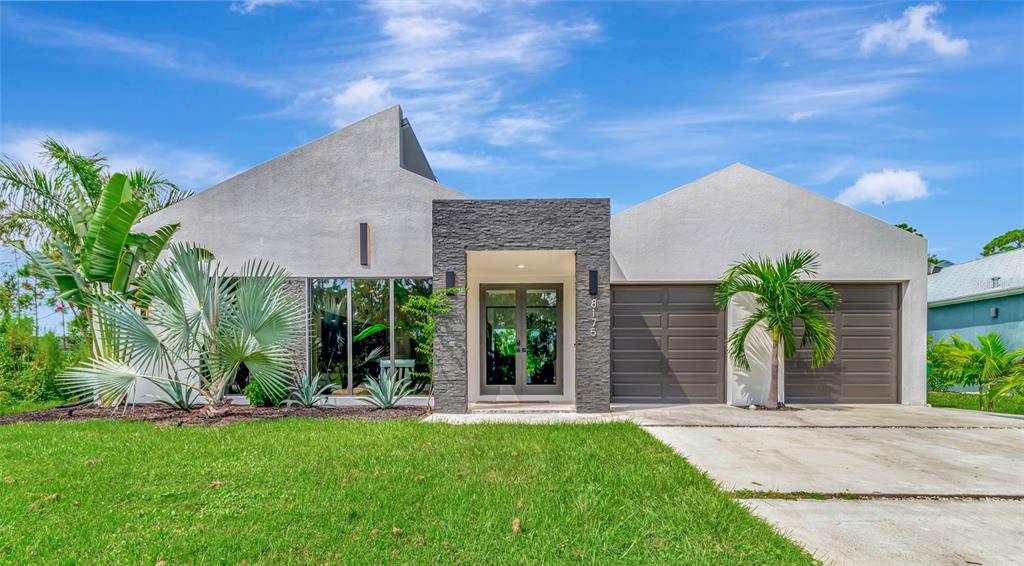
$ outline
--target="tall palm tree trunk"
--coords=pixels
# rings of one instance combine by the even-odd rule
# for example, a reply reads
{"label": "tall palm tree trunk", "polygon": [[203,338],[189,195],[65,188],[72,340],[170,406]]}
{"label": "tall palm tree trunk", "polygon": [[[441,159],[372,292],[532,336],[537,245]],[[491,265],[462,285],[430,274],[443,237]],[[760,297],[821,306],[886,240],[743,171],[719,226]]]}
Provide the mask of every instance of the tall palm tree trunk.
{"label": "tall palm tree trunk", "polygon": [[779,343],[778,339],[773,337],[772,341],[771,358],[771,368],[769,394],[769,406],[774,405],[776,409],[783,405],[779,402],[778,389],[778,376],[779,366],[778,357]]}

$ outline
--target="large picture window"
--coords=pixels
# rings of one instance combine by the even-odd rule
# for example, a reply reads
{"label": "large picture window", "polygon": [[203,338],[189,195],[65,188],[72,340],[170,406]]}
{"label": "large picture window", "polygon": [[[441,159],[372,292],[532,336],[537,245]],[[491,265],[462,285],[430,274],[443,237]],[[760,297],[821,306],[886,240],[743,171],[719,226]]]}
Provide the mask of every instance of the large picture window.
{"label": "large picture window", "polygon": [[311,324],[310,335],[310,360],[313,367],[313,373],[319,373],[336,386],[332,393],[347,394],[349,373],[348,362],[349,293],[350,281],[346,279],[314,279],[311,284],[310,303]]}
{"label": "large picture window", "polygon": [[363,385],[367,378],[381,376],[390,367],[390,291],[388,279],[355,279],[353,289],[353,324],[352,331],[353,373],[352,392],[356,395],[364,394],[365,390]]}
{"label": "large picture window", "polygon": [[429,388],[430,378],[426,354],[421,347],[422,331],[402,308],[414,296],[428,296],[431,292],[432,283],[429,278],[373,279],[344,278],[311,279],[309,290],[311,322],[309,352],[311,371],[322,374],[337,386],[331,393],[338,395],[367,393],[364,384],[368,378],[381,376],[392,370],[414,382],[414,393],[425,394]]}
{"label": "large picture window", "polygon": [[432,293],[432,280],[423,278],[394,279],[395,321],[394,343],[395,347],[395,367],[397,372],[410,378],[414,385],[414,394],[427,394],[430,382],[430,375],[427,360],[428,353],[422,350],[430,344],[420,335],[424,331],[415,324],[416,320],[402,309],[413,296],[427,297]]}

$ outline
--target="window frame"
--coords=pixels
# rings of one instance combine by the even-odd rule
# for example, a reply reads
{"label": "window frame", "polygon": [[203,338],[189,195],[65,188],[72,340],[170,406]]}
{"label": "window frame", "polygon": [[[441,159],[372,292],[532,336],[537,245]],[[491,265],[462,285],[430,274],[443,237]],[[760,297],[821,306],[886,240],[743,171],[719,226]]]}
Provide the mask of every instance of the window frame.
{"label": "window frame", "polygon": [[[344,280],[346,284],[346,315],[347,319],[346,330],[346,371],[345,396],[354,397],[353,384],[354,373],[353,360],[353,319],[354,287],[356,280],[388,280],[388,323],[389,367],[395,368],[395,353],[396,347],[395,326],[396,322],[395,287],[395,280],[408,280],[421,279],[430,282],[431,293],[433,289],[433,277],[405,276],[381,277],[353,277],[349,276],[333,277],[306,277],[306,315],[310,325],[313,324],[312,313],[314,282],[322,280]],[[310,375],[316,375],[318,369],[312,355],[313,347],[310,330],[306,331],[306,367]]]}

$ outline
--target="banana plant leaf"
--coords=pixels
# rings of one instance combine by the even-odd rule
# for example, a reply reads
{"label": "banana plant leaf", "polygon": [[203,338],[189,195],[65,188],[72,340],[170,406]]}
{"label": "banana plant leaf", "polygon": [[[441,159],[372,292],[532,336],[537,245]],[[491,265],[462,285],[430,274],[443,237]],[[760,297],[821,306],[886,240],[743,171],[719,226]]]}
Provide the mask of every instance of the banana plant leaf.
{"label": "banana plant leaf", "polygon": [[112,290],[119,292],[123,292],[127,291],[128,283],[137,271],[141,259],[142,253],[139,246],[125,246],[118,260],[110,285]]}
{"label": "banana plant leaf", "polygon": [[180,227],[180,224],[171,224],[159,228],[153,234],[148,236],[146,243],[143,246],[143,260],[151,264],[157,260],[159,256],[168,245],[171,239]]}
{"label": "banana plant leaf", "polygon": [[[86,276],[94,280],[104,282],[111,282],[118,267],[119,261],[126,248],[130,235],[130,230],[141,215],[144,205],[141,201],[128,201],[117,205],[103,221],[96,233],[96,237],[92,246],[84,251],[82,263]],[[98,218],[98,213],[90,227],[90,234]]]}
{"label": "banana plant leaf", "polygon": [[77,236],[84,241],[88,234],[89,228],[89,224],[93,216],[93,211],[86,200],[80,194],[78,199],[69,209],[69,213],[74,231]]}
{"label": "banana plant leaf", "polygon": [[[131,193],[126,181],[126,176],[120,173],[114,173],[101,193],[99,200],[89,221],[89,226],[84,240],[83,251],[83,267],[87,273],[90,271],[89,264],[91,260],[89,257],[101,230],[108,219],[120,205],[130,200]],[[113,270],[111,265],[111,275]]]}
{"label": "banana plant leaf", "polygon": [[53,283],[57,288],[62,299],[70,303],[79,305],[84,302],[86,293],[85,284],[75,272],[42,253],[25,249],[22,245],[21,249],[31,261],[30,269],[33,274],[41,277]]}

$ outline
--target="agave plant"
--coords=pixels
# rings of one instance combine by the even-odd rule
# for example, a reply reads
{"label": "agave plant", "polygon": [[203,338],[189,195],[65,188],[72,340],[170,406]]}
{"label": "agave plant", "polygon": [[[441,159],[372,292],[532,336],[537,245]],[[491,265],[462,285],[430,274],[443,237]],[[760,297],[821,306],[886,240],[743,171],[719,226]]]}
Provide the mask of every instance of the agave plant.
{"label": "agave plant", "polygon": [[329,396],[325,393],[338,385],[333,383],[329,383],[319,388],[320,383],[325,381],[321,373],[311,377],[308,372],[302,374],[297,384],[292,388],[290,397],[282,402],[283,405],[290,406],[297,405],[309,408],[316,407],[320,405],[327,405]]}
{"label": "agave plant", "polygon": [[158,396],[149,395],[154,401],[181,410],[188,411],[199,405],[199,393],[192,388],[186,386],[180,382],[172,382],[162,389],[166,396],[166,398]]}
{"label": "agave plant", "polygon": [[368,403],[380,409],[389,409],[395,407],[401,399],[409,395],[412,391],[412,385],[410,379],[406,377],[399,377],[396,371],[392,370],[377,378],[369,378],[363,383],[369,394],[364,397],[358,397],[362,401]]}
{"label": "agave plant", "polygon": [[301,335],[305,319],[297,298],[285,289],[286,273],[276,266],[258,260],[244,263],[237,278],[226,276],[208,251],[188,245],[174,244],[167,259],[153,266],[141,281],[140,290],[149,301],[144,315],[124,297],[115,294],[93,302],[96,355],[84,364],[64,372],[57,378],[74,394],[93,397],[103,405],[114,406],[129,402],[137,382],[144,381],[154,384],[172,399],[180,389],[189,389],[202,396],[210,407],[222,404],[228,387],[243,363],[263,391],[284,395],[292,372],[289,348]]}

